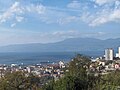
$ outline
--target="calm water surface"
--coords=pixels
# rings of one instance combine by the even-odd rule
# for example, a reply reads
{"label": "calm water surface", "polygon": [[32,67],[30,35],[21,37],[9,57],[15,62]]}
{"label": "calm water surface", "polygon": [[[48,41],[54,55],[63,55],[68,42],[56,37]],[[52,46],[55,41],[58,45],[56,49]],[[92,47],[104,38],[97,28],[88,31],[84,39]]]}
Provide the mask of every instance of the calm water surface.
{"label": "calm water surface", "polygon": [[31,53],[14,53],[16,52],[12,53],[14,52],[10,53],[11,52],[7,53],[0,53],[0,64],[10,64],[14,63],[18,64],[22,63],[27,64],[36,64],[42,62],[49,62],[47,61],[52,62],[57,62],[61,60],[67,62],[71,60],[75,55],[79,53],[84,55],[94,57],[94,58],[99,56],[103,56],[104,52],[100,51],[99,52],[91,51],[85,51],[83,52],[47,52]]}

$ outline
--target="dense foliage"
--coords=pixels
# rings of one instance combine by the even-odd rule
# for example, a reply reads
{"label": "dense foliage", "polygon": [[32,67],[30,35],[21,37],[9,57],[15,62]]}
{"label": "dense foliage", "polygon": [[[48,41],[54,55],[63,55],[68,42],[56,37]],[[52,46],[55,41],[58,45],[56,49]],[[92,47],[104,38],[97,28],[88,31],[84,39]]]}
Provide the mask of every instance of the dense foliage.
{"label": "dense foliage", "polygon": [[5,76],[0,79],[0,90],[26,90],[31,89],[29,90],[34,89],[36,90],[38,87],[39,82],[39,78],[38,77],[33,75],[34,74],[30,74],[29,76],[25,76],[28,74],[26,74],[22,72],[12,72],[14,73],[9,73],[5,74]]}

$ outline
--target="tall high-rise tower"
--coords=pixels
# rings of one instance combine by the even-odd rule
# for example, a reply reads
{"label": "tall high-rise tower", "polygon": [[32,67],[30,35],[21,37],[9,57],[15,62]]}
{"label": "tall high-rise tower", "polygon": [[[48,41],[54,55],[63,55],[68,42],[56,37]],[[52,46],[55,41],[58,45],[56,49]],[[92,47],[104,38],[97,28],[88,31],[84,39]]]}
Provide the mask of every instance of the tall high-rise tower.
{"label": "tall high-rise tower", "polygon": [[105,60],[113,60],[114,56],[114,50],[111,48],[109,48],[105,50]]}

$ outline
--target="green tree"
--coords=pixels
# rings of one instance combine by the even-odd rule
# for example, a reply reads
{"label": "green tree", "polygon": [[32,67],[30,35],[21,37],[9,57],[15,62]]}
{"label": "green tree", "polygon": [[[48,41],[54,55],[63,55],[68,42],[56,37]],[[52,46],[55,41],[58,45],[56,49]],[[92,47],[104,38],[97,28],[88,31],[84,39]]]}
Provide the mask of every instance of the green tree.
{"label": "green tree", "polygon": [[39,90],[38,83],[39,85],[39,77],[35,76],[32,74],[30,74],[30,75],[23,72],[12,72],[14,73],[9,73],[5,74],[5,76],[0,79],[0,90],[26,90],[30,89],[33,90],[31,89],[38,90]]}
{"label": "green tree", "polygon": [[[69,64],[68,68],[65,69],[69,71],[67,72],[66,73],[64,77],[59,79],[60,80],[54,81],[54,84],[51,83],[51,82],[46,86],[50,86],[46,89],[44,90],[87,90],[88,86],[88,76],[86,70],[90,63],[90,59],[86,57],[79,54],[69,63]],[[48,89],[51,87],[52,87],[52,89]]]}
{"label": "green tree", "polygon": [[[6,89],[4,90],[14,90],[12,89],[16,90],[20,90],[25,89],[25,85],[24,87],[25,84],[24,83],[26,82],[26,78],[24,74],[25,73],[18,72],[14,72],[11,74],[12,73],[8,73],[2,78],[1,79],[0,89],[3,90]],[[4,88],[4,89],[3,89],[3,88]]]}

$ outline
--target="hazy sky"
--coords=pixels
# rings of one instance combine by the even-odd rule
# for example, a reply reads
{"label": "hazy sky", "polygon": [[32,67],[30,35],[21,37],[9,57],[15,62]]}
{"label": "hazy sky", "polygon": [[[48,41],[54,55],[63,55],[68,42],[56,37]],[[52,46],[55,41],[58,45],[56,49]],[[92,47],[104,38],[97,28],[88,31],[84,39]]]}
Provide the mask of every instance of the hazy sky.
{"label": "hazy sky", "polygon": [[0,0],[0,45],[4,45],[20,43],[43,43],[54,42],[66,39],[67,38],[86,37],[90,37],[103,39],[110,38],[120,38],[120,0]]}

